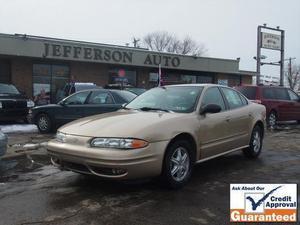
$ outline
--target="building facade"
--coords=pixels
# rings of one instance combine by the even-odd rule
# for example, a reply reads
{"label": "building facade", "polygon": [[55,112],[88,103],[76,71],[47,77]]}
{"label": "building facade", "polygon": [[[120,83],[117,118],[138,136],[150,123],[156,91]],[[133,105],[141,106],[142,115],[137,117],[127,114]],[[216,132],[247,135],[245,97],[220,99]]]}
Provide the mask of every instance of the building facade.
{"label": "building facade", "polygon": [[11,83],[16,86],[28,96],[33,98],[42,91],[48,93],[52,102],[55,102],[55,96],[59,90],[61,90],[67,82],[93,82],[100,86],[104,86],[108,84],[116,84],[120,83],[136,87],[151,88],[157,86],[158,71],[159,63],[161,67],[162,80],[164,85],[170,84],[191,83],[217,83],[230,86],[252,83],[252,77],[256,74],[253,72],[239,70],[239,60],[223,59],[180,55],[174,54],[155,52],[145,49],[78,41],[33,36],[19,35],[0,34],[0,83]]}

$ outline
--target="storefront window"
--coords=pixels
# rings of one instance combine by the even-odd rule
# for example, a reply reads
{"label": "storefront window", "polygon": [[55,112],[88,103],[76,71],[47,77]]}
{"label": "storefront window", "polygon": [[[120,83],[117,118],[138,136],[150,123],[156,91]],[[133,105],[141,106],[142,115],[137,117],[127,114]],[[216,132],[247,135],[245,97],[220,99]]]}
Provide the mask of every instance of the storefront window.
{"label": "storefront window", "polygon": [[196,83],[197,79],[196,76],[190,75],[181,75],[181,80],[182,78],[183,83]]}
{"label": "storefront window", "polygon": [[136,71],[132,70],[125,69],[121,68],[114,68],[110,70],[109,71],[109,83],[112,84],[116,84],[120,85],[131,86],[135,87],[136,85]]}
{"label": "storefront window", "polygon": [[69,80],[69,66],[60,65],[40,64],[33,64],[33,90],[34,100],[36,105],[42,105],[52,103],[56,103],[60,97],[59,94],[63,89],[65,85]]}

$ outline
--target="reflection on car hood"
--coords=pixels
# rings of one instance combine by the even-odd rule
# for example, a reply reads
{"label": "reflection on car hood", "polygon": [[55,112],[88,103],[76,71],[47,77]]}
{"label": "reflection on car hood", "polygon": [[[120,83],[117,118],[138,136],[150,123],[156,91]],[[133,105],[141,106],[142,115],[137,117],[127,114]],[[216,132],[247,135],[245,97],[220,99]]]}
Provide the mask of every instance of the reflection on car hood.
{"label": "reflection on car hood", "polygon": [[74,121],[60,128],[59,131],[64,133],[83,136],[98,137],[133,137],[142,139],[146,136],[152,133],[155,133],[155,129],[159,129],[157,125],[159,124],[160,126],[165,122],[169,123],[171,119],[172,120],[176,120],[180,117],[186,116],[185,114],[177,113],[170,113],[151,111],[145,112],[134,110],[120,110],[115,112],[97,115],[84,118]]}

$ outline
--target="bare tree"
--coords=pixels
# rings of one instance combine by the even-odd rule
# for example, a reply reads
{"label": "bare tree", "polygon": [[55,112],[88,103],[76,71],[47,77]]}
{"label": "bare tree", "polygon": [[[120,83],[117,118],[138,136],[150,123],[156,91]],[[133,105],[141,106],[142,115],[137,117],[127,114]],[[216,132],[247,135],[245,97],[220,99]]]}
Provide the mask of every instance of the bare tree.
{"label": "bare tree", "polygon": [[287,78],[288,82],[290,88],[294,90],[297,88],[300,89],[300,64],[296,65],[293,65],[290,69],[289,67],[285,74]]}
{"label": "bare tree", "polygon": [[198,43],[188,36],[186,36],[183,40],[179,40],[177,36],[166,31],[156,31],[158,32],[153,32],[148,34],[143,38],[143,42],[145,46],[146,47],[153,51],[168,52],[186,55],[203,56],[207,51],[204,45]]}

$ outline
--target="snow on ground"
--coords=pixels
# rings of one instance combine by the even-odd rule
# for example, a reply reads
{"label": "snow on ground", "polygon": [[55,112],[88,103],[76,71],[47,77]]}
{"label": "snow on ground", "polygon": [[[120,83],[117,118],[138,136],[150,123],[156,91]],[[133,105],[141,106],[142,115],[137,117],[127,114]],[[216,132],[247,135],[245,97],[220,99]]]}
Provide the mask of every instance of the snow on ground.
{"label": "snow on ground", "polygon": [[4,133],[37,133],[38,131],[38,129],[36,125],[30,124],[11,124],[9,125],[0,125],[0,130]]}

